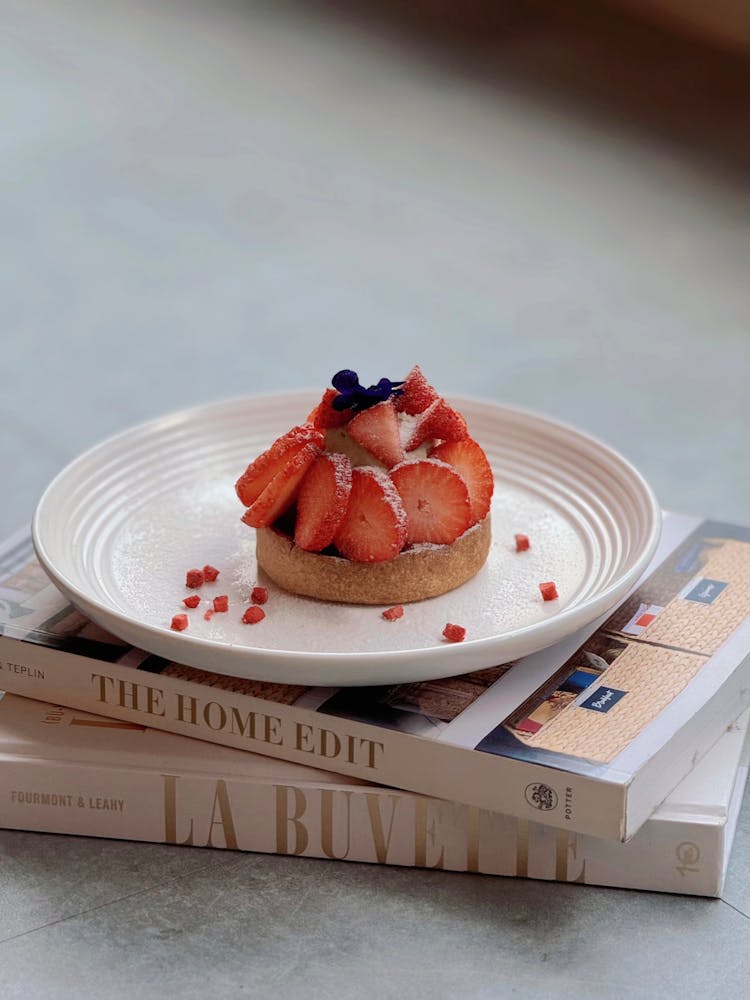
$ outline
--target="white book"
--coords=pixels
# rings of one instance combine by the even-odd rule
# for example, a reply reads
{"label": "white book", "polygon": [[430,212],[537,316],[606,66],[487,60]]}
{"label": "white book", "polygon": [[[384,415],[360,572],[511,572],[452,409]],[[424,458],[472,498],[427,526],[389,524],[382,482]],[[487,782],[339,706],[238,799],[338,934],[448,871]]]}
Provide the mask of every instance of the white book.
{"label": "white book", "polygon": [[721,892],[746,778],[748,713],[730,728],[626,845],[469,807],[370,784],[330,772],[197,741],[124,722],[6,694],[0,702],[0,825],[8,828],[472,872],[713,896]]}
{"label": "white book", "polygon": [[0,689],[18,694],[302,764],[582,834],[626,842],[750,703],[750,529],[667,513],[659,548],[644,576],[619,607],[570,638],[526,658],[455,678],[368,688],[326,688],[256,682],[175,664],[125,644],[86,619],[51,585],[33,557],[27,536],[0,547]]}

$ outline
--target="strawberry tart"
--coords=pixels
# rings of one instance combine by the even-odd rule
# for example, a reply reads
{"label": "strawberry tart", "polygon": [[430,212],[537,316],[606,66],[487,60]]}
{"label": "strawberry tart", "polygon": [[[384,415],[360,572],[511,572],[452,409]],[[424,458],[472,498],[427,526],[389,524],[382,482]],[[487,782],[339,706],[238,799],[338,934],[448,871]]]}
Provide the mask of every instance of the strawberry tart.
{"label": "strawberry tart", "polygon": [[493,473],[482,447],[470,437],[465,418],[439,395],[416,365],[402,383],[381,379],[375,386],[361,387],[356,372],[339,371],[308,419],[282,436],[250,464],[236,483],[236,492],[246,510],[242,520],[257,531],[257,563],[278,586],[300,595],[331,601],[361,604],[403,603],[425,599],[452,590],[474,576],[486,561],[491,539],[490,508],[493,486]]}

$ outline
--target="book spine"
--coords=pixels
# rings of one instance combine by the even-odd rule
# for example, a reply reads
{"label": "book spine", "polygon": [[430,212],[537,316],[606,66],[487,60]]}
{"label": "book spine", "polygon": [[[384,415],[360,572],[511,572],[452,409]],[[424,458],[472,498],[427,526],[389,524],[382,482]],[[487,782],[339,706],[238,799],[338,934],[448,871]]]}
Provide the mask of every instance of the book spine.
{"label": "book spine", "polygon": [[180,772],[174,769],[151,770],[0,756],[0,825],[16,829],[405,866],[705,895],[718,895],[723,875],[723,824],[650,820],[629,844],[618,844],[427,797],[373,787],[351,787],[311,782],[284,783]]}
{"label": "book spine", "polygon": [[122,664],[107,663],[0,635],[0,690],[184,735],[324,769],[519,818],[611,840],[624,840],[627,790],[625,785],[560,771],[533,764],[315,712],[305,708],[274,703],[234,692],[163,675],[152,675]]}

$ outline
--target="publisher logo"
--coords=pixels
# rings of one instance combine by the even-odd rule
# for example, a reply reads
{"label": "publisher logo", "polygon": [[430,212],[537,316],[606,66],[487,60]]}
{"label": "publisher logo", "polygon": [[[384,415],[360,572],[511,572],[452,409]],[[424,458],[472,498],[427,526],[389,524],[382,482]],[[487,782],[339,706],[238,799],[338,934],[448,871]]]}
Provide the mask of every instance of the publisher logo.
{"label": "publisher logo", "polygon": [[606,713],[622,698],[627,694],[627,692],[607,687],[599,687],[591,696],[581,703],[581,707],[589,709],[594,711]]}
{"label": "publisher logo", "polygon": [[711,579],[703,578],[684,596],[686,600],[707,604],[711,604],[727,586],[727,583]]}
{"label": "publisher logo", "polygon": [[557,793],[548,785],[541,783],[534,783],[527,786],[525,790],[525,798],[528,803],[535,808],[542,811],[548,811],[553,809],[557,806],[558,800]]}

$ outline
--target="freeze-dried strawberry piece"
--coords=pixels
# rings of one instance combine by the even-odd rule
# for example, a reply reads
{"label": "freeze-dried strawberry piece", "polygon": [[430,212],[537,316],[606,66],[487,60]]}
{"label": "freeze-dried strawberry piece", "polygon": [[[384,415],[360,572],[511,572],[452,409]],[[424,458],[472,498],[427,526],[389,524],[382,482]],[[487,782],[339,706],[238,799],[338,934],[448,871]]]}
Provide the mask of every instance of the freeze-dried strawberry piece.
{"label": "freeze-dried strawberry piece", "polygon": [[463,641],[466,635],[466,628],[457,624],[447,623],[442,633],[445,638],[452,642],[459,642]]}
{"label": "freeze-dried strawberry piece", "polygon": [[530,541],[528,536],[524,534],[518,533],[514,535],[515,540],[516,550],[518,552],[527,551],[530,547]]}
{"label": "freeze-dried strawberry piece", "polygon": [[372,562],[391,560],[400,552],[406,540],[406,516],[403,505],[394,485],[386,473],[370,466],[352,469],[352,487],[346,512],[333,542],[344,557],[357,561]]}
{"label": "freeze-dried strawberry piece", "polygon": [[214,614],[214,612],[213,608],[210,608],[205,611],[204,616],[204,620],[209,621],[211,620]]}
{"label": "freeze-dried strawberry piece", "polygon": [[415,415],[424,412],[440,395],[426,379],[421,370],[419,365],[415,365],[407,377],[401,389],[401,394],[394,399],[396,409],[411,415]]}
{"label": "freeze-dried strawberry piece", "polygon": [[484,519],[489,511],[494,488],[494,479],[491,467],[481,446],[470,437],[461,441],[444,442],[430,451],[429,456],[445,462],[457,470],[464,480],[468,488],[471,511],[471,523],[475,524]]}
{"label": "freeze-dried strawberry piece", "polygon": [[189,608],[194,609],[199,605],[201,598],[197,595],[192,595],[188,597],[183,599],[183,604]]}
{"label": "freeze-dried strawberry piece", "polygon": [[407,544],[421,543],[450,544],[471,526],[471,508],[467,486],[461,475],[449,465],[437,459],[429,459],[404,462],[391,471],[391,477],[403,502],[407,517]]}
{"label": "freeze-dried strawberry piece", "polygon": [[241,621],[246,624],[254,624],[259,622],[265,618],[265,613],[261,608],[256,605],[252,605],[245,610]]}
{"label": "freeze-dried strawberry piece", "polygon": [[227,612],[229,607],[228,595],[218,595],[213,600],[213,610],[216,612]]}
{"label": "freeze-dried strawberry piece", "polygon": [[215,582],[218,578],[220,571],[214,567],[210,565],[205,565],[203,569],[204,578],[206,582]]}
{"label": "freeze-dried strawberry piece", "polygon": [[426,441],[432,439],[438,439],[444,441],[459,441],[469,437],[467,424],[463,416],[442,398],[438,398],[419,417],[411,435],[405,446],[406,452],[411,451]]}
{"label": "freeze-dried strawberry piece", "polygon": [[272,480],[281,472],[298,452],[307,445],[323,446],[324,433],[309,422],[295,427],[275,441],[273,445],[254,460],[235,484],[237,495],[246,508],[252,506]]}
{"label": "freeze-dried strawberry piece", "polygon": [[297,499],[297,511],[294,538],[296,544],[305,551],[320,552],[331,544],[345,514],[352,486],[352,471],[349,457],[340,453],[325,453],[318,456],[302,480]]}
{"label": "freeze-dried strawberry piece", "polygon": [[265,604],[268,599],[268,591],[265,587],[257,586],[252,589],[251,596],[251,600],[253,604],[258,605]]}
{"label": "freeze-dried strawberry piece", "polygon": [[189,569],[186,574],[186,585],[188,588],[195,589],[201,587],[204,582],[204,574],[202,570],[198,569]]}
{"label": "freeze-dried strawberry piece", "polygon": [[308,417],[308,421],[321,430],[342,427],[350,421],[353,415],[352,409],[336,410],[333,405],[333,400],[341,394],[330,388],[325,391],[320,403],[315,407]]}
{"label": "freeze-dried strawberry piece", "polygon": [[549,601],[558,599],[559,595],[557,590],[556,585],[553,581],[543,583],[539,584],[539,588],[544,601]]}
{"label": "freeze-dried strawberry piece", "polygon": [[404,452],[400,438],[398,420],[393,402],[389,399],[364,410],[352,419],[347,429],[350,436],[386,466],[390,468],[404,460]]}
{"label": "freeze-dried strawberry piece", "polygon": [[174,615],[171,621],[171,629],[178,631],[184,631],[188,626],[188,616],[182,612]]}
{"label": "freeze-dried strawberry piece", "polygon": [[404,609],[402,605],[397,605],[382,612],[382,617],[389,621],[394,621],[400,619],[404,614]]}
{"label": "freeze-dried strawberry piece", "polygon": [[319,448],[312,444],[305,444],[289,461],[268,484],[252,506],[247,510],[242,518],[244,523],[257,528],[270,526],[291,506],[295,499],[301,481],[319,453]]}

